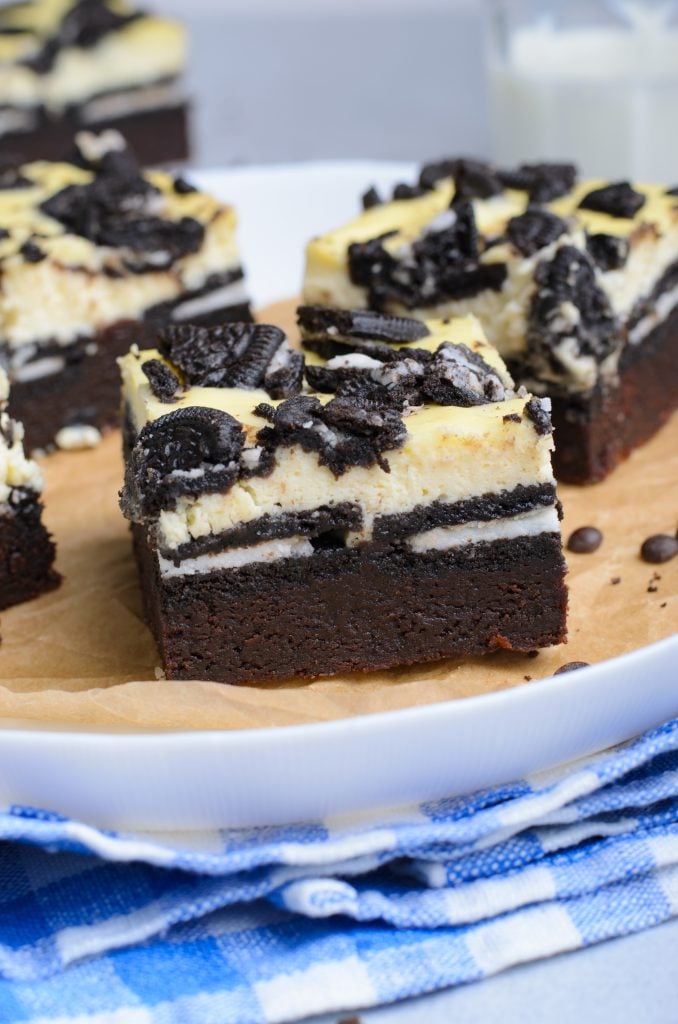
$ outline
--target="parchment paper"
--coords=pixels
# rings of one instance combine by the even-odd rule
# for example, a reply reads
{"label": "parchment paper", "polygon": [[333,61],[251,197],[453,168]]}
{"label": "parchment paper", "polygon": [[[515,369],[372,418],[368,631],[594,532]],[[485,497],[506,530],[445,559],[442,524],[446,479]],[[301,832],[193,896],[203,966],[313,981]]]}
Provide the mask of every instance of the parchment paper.
{"label": "parchment paper", "polygon": [[[639,450],[604,483],[587,488],[559,487],[565,510],[564,534],[581,525],[595,525],[605,533],[602,547],[592,555],[568,555],[570,599],[569,644],[542,652],[535,658],[504,652],[466,662],[452,661],[379,673],[345,675],[313,682],[239,688],[215,683],[166,681],[155,677],[159,661],[152,638],[141,617],[141,602],[126,523],[118,509],[117,494],[122,476],[119,433],[112,434],[95,451],[55,454],[44,459],[46,522],[58,542],[58,567],[66,579],[58,591],[3,613],[0,625],[0,718],[25,722],[131,728],[184,729],[266,727],[327,720],[442,701],[522,685],[549,685],[548,678],[559,665],[574,660],[597,662],[664,638],[678,629],[678,558],[656,569],[639,559],[639,546],[649,533],[675,531],[678,517],[678,416],[651,442]],[[291,327],[293,302],[270,307],[260,318]]]}

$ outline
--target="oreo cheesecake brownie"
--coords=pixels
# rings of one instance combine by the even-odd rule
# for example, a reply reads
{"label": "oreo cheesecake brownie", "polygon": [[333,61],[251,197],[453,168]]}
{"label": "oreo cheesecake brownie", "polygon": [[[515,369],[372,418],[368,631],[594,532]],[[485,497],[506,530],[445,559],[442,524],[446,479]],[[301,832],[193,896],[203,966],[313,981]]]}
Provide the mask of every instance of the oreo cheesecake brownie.
{"label": "oreo cheesecake brownie", "polygon": [[603,479],[626,454],[653,435],[678,404],[678,191],[661,186],[597,181],[577,182],[574,165],[540,163],[505,172],[474,160],[452,159],[423,167],[417,185],[397,185],[391,199],[383,202],[373,189],[364,196],[365,212],[352,222],[309,243],[303,294],[306,302],[349,308],[360,307],[421,318],[476,313],[516,379],[534,393],[552,397],[556,447],[554,461],[556,475],[565,482],[582,483]]}
{"label": "oreo cheesecake brownie", "polygon": [[7,411],[8,383],[6,374],[0,368],[0,609],[25,601],[57,586],[61,578],[54,570],[55,546],[41,520],[42,506],[40,502],[42,479],[40,470],[36,463],[26,457],[23,446],[23,430],[21,425],[10,418]]}
{"label": "oreo cheesecake brownie", "polygon": [[552,445],[548,402],[516,389],[497,352],[489,346],[475,317],[424,322],[378,314],[310,309],[299,310],[306,355],[292,349],[282,331],[272,325],[173,326],[158,332],[156,350],[131,352],[121,360],[126,421],[126,474],[121,506],[132,525],[146,611],[168,677],[248,683],[375,669],[447,657],[476,655],[503,648],[527,651],[564,640],[566,600],[558,509],[550,460]]}
{"label": "oreo cheesecake brownie", "polygon": [[80,135],[80,164],[36,162],[0,173],[0,360],[11,378],[11,412],[24,423],[28,450],[95,444],[100,432],[119,422],[119,379],[115,359],[136,343],[143,344],[156,325],[186,321],[208,323],[234,318],[240,320],[250,317],[236,241],[235,210],[161,171],[142,172],[118,132]]}
{"label": "oreo cheesecake brownie", "polygon": [[186,103],[178,82],[185,63],[185,34],[178,22],[144,13],[123,0],[26,0],[0,6],[0,153],[24,160],[65,158],[72,149],[74,134],[83,129],[94,131],[115,128],[123,132],[143,163],[152,164],[187,157]]}

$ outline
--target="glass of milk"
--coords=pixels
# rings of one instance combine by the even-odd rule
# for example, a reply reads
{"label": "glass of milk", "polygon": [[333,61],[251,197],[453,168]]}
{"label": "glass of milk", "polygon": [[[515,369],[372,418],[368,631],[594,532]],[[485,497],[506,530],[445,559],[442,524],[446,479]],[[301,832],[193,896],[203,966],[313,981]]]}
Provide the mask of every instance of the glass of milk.
{"label": "glass of milk", "polygon": [[575,161],[584,175],[678,184],[678,0],[490,0],[488,44],[491,125],[495,160],[503,165],[542,160]]}

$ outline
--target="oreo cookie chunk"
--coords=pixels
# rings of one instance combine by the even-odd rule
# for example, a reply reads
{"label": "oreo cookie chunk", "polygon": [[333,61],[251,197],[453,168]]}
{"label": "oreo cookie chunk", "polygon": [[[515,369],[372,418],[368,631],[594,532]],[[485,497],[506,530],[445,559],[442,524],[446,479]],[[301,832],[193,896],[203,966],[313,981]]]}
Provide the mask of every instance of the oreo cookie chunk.
{"label": "oreo cookie chunk", "polygon": [[268,452],[274,454],[277,448],[298,445],[305,451],[317,453],[319,463],[328,467],[335,477],[341,476],[350,468],[360,466],[368,468],[376,464],[385,472],[389,472],[389,465],[383,453],[402,446],[407,435],[404,423],[396,410],[365,408],[355,398],[337,397],[323,404],[314,396],[299,396],[283,402],[275,409],[267,404],[257,406],[253,412],[270,423],[257,433],[257,442]]}
{"label": "oreo cookie chunk", "polygon": [[412,318],[392,316],[368,310],[343,310],[314,306],[300,306],[297,310],[297,320],[304,346],[328,359],[340,354],[348,349],[365,352],[375,357],[388,359],[392,356],[388,344],[405,344],[420,340],[429,334],[428,328],[420,321]]}
{"label": "oreo cookie chunk", "polygon": [[300,390],[303,373],[303,356],[290,350],[284,333],[280,328],[270,325],[243,323],[227,323],[212,327],[203,327],[190,324],[174,324],[158,331],[158,346],[163,355],[180,370],[189,386],[228,388],[265,388],[273,398],[288,397]]}
{"label": "oreo cookie chunk", "polygon": [[587,236],[587,250],[592,256],[597,266],[604,272],[620,269],[626,264],[629,252],[629,240],[623,237],[604,233],[598,233]]}
{"label": "oreo cookie chunk", "polygon": [[592,190],[579,202],[579,208],[607,214],[612,217],[632,219],[645,203],[645,196],[633,189],[628,181],[623,181]]}
{"label": "oreo cookie chunk", "polygon": [[451,177],[454,181],[456,199],[489,198],[499,194],[505,190],[495,168],[489,163],[471,158],[443,158],[443,159],[425,164],[421,169],[419,177],[419,186],[424,189],[432,189],[441,180]]}
{"label": "oreo cookie chunk", "polygon": [[149,382],[149,385],[154,396],[164,403],[171,403],[176,401],[176,395],[181,386],[181,382],[175,373],[163,362],[157,359],[145,360],[142,365],[142,369]]}
{"label": "oreo cookie chunk", "polygon": [[537,163],[533,164],[523,164],[514,170],[500,170],[497,177],[505,187],[527,192],[531,204],[540,204],[550,202],[563,196],[570,192],[576,183],[577,171],[575,165],[568,163]]}
{"label": "oreo cookie chunk", "polygon": [[239,422],[231,415],[215,409],[189,406],[172,412],[146,424],[139,433],[128,460],[123,500],[125,516],[137,522],[144,517],[158,514],[160,510],[171,508],[181,496],[228,491],[239,476],[239,461],[244,442],[244,432]]}
{"label": "oreo cookie chunk", "polygon": [[384,243],[390,235],[384,235],[366,242],[354,243],[348,247],[348,266],[351,283],[366,288],[369,308],[383,312],[395,303],[409,309],[430,306],[450,300],[472,297],[487,289],[500,290],[506,277],[506,266],[501,263],[484,264],[480,262],[479,239],[472,204],[466,200],[459,200],[432,222],[411,245],[403,245],[395,253],[385,249]]}
{"label": "oreo cookie chunk", "polygon": [[616,319],[606,296],[597,283],[594,264],[589,254],[569,245],[565,245],[558,249],[552,259],[539,262],[535,275],[536,289],[529,308],[527,331],[527,357],[530,373],[539,378],[551,380],[571,378],[573,365],[582,358],[600,365],[621,343]]}
{"label": "oreo cookie chunk", "polygon": [[512,218],[508,221],[506,233],[509,240],[522,255],[529,256],[557,240],[567,229],[566,223],[559,217],[549,211],[538,208],[528,208],[526,212],[521,215]]}
{"label": "oreo cookie chunk", "polygon": [[440,345],[426,371],[421,387],[422,396],[440,405],[471,406],[503,401],[506,396],[504,385],[500,377],[479,354],[473,351],[464,344],[453,344],[446,342]]}

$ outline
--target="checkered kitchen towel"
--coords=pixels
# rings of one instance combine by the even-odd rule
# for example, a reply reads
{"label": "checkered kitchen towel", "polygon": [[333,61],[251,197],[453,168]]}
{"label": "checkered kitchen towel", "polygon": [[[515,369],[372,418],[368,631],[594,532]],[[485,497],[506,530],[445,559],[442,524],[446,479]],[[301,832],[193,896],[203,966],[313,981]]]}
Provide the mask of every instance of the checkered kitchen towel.
{"label": "checkered kitchen towel", "polygon": [[678,718],[624,746],[568,768],[464,797],[360,819],[201,834],[125,835],[105,832],[44,812],[13,806],[0,815],[0,866],[0,1021],[154,1024],[282,1022],[325,1011],[350,1011],[478,979],[512,965],[642,929],[678,914]]}

